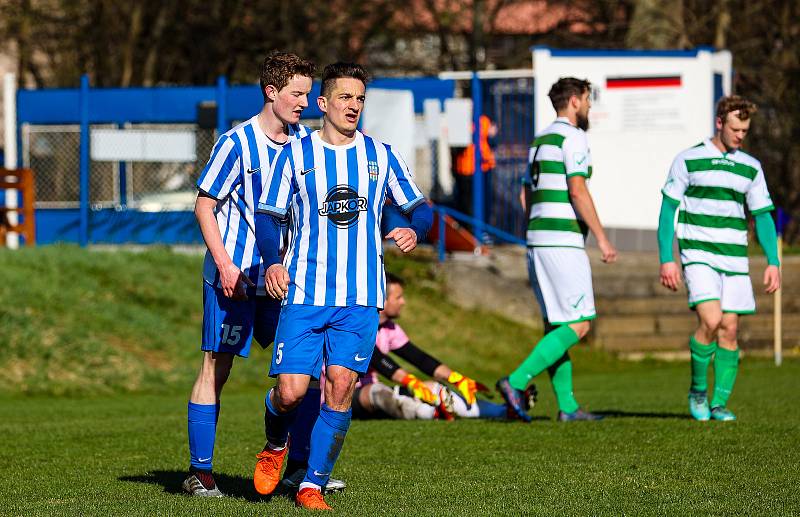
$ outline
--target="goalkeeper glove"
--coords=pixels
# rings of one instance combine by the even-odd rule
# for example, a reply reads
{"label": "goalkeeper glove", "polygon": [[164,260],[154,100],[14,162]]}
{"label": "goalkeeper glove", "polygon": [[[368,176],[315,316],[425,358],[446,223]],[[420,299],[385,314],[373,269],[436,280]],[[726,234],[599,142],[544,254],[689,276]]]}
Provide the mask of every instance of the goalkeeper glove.
{"label": "goalkeeper glove", "polygon": [[471,407],[476,401],[476,396],[477,392],[489,392],[488,388],[484,385],[456,371],[452,371],[448,378],[448,382],[455,386],[464,398],[468,406]]}
{"label": "goalkeeper glove", "polygon": [[412,374],[408,374],[401,380],[401,384],[407,388],[412,393],[414,397],[426,403],[434,406],[438,403],[438,399],[423,381],[422,381]]}

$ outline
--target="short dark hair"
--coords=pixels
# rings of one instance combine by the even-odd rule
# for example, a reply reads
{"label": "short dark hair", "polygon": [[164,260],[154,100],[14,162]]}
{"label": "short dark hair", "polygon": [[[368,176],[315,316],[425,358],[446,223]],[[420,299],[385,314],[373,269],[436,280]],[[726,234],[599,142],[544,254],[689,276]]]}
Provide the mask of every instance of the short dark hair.
{"label": "short dark hair", "polygon": [[386,281],[387,289],[390,285],[395,284],[404,287],[406,282],[400,277],[392,273],[386,272]]}
{"label": "short dark hair", "polygon": [[320,95],[327,97],[333,88],[336,79],[343,78],[354,78],[360,80],[365,86],[369,81],[369,75],[364,67],[356,63],[344,62],[336,62],[326,66],[322,75],[322,83]]}
{"label": "short dark hair", "polygon": [[724,96],[719,100],[716,106],[716,117],[720,118],[724,124],[729,113],[738,111],[737,119],[738,118],[743,121],[749,119],[758,109],[756,104],[738,95]]}
{"label": "short dark hair", "polygon": [[585,92],[591,90],[591,83],[587,80],[583,80],[571,77],[561,78],[553,84],[548,94],[554,109],[558,111],[562,110],[567,107],[569,100],[572,96],[576,96],[580,97]]}
{"label": "short dark hair", "polygon": [[272,85],[279,91],[287,85],[293,76],[297,75],[310,77],[313,78],[315,71],[315,66],[313,62],[301,58],[296,55],[291,53],[273,50],[265,58],[261,66],[260,81],[261,90],[265,103],[269,101],[265,89],[268,85]]}

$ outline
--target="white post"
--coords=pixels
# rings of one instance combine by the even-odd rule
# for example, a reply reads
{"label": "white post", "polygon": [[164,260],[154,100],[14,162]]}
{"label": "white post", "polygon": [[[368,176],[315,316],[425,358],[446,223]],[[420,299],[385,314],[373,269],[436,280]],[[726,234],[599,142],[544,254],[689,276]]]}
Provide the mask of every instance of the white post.
{"label": "white post", "polygon": [[[782,289],[778,289],[774,294],[774,359],[776,367],[782,365]],[[780,269],[782,274],[783,253],[782,252],[783,242],[782,235],[778,235],[778,257],[781,264]]]}
{"label": "white post", "polygon": [[[5,155],[4,162],[4,167],[8,169],[17,169],[17,139],[16,116],[16,76],[12,73],[7,73],[4,77],[3,91],[4,107],[4,151]],[[18,204],[17,200],[18,190],[8,188],[5,192],[5,206],[9,208],[17,208]],[[19,245],[19,235],[15,232],[8,232],[6,238],[6,245],[11,249],[17,249]],[[19,218],[17,211],[6,212],[7,221],[12,225],[18,224]]]}

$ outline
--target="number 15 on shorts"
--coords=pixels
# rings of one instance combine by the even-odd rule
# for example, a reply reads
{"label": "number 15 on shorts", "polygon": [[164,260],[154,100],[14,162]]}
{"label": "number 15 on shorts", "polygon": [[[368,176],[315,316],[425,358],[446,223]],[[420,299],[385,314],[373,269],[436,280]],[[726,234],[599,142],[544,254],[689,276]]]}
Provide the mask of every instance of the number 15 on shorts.
{"label": "number 15 on shorts", "polygon": [[241,335],[240,333],[243,327],[240,325],[234,325],[222,324],[221,326],[223,331],[221,341],[224,344],[234,346],[238,344],[241,339]]}

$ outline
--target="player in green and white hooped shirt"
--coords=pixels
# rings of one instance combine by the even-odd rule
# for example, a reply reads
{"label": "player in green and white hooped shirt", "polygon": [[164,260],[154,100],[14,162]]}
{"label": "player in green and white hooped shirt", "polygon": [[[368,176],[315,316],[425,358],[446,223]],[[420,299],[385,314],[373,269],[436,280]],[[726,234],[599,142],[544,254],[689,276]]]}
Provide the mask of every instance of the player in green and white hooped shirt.
{"label": "player in green and white hooped shirt", "polygon": [[592,173],[591,158],[585,131],[588,127],[588,113],[591,106],[589,81],[563,77],[553,85],[548,95],[559,118],[536,136],[529,153],[530,172],[528,180],[532,194],[532,202],[527,237],[530,281],[543,315],[546,333],[530,354],[514,372],[498,381],[498,389],[523,420],[530,421],[523,399],[523,392],[534,377],[545,370],[549,372],[559,405],[558,420],[596,420],[599,416],[581,410],[573,395],[572,384],[572,365],[567,351],[589,332],[591,320],[595,318],[594,299],[589,261],[583,246],[588,229],[595,235],[604,263],[615,261],[617,252],[606,236],[585,183]]}
{"label": "player in green and white hooped shirt", "polygon": [[[746,203],[755,220],[756,235],[769,261],[763,276],[767,294],[779,289],[781,280],[777,250],[776,228],[769,212],[774,209],[760,163],[740,149],[748,131],[756,105],[738,96],[721,98],[717,105],[714,136],[678,154],[673,163],[664,188],[658,235],[660,254],[660,279],[663,286],[675,291],[681,281],[680,269],[673,258],[674,215],[680,204],[677,236],[690,307],[697,312],[699,325],[689,342],[691,354],[691,384],[689,394],[690,413],[696,420],[735,420],[735,416],[726,406],[736,378],[739,360],[737,334],[739,315],[755,313],[755,301],[748,271]],[[715,384],[710,409],[707,396],[707,368],[714,358]]]}

